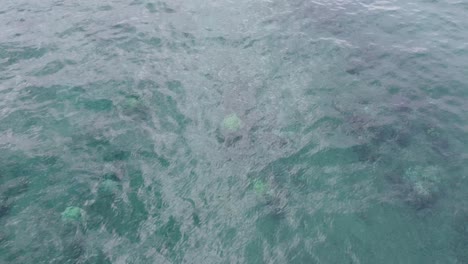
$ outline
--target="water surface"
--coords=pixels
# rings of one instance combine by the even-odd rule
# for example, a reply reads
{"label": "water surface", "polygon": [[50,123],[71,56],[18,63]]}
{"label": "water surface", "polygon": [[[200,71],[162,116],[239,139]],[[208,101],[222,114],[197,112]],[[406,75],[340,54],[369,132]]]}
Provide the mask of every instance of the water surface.
{"label": "water surface", "polygon": [[[468,181],[467,177],[468,89],[468,3],[461,1],[282,0],[192,1],[21,1],[4,1],[0,8],[0,258],[2,263],[438,263],[468,263]],[[226,127],[226,117],[231,118],[232,127]]]}

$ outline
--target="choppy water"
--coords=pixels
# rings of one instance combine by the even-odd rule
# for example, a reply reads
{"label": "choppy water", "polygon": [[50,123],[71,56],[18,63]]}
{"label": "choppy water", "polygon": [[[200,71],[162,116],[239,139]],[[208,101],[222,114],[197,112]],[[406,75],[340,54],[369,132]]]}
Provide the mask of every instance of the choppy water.
{"label": "choppy water", "polygon": [[468,263],[468,114],[468,1],[281,0],[193,1],[57,1],[4,1],[0,5],[0,263],[412,263]]}

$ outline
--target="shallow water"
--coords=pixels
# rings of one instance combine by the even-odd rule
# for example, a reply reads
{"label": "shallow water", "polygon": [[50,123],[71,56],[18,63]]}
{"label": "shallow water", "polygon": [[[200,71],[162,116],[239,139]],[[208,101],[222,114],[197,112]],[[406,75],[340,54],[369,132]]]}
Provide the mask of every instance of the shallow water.
{"label": "shallow water", "polygon": [[4,1],[0,9],[0,263],[468,263],[468,153],[468,78],[468,3],[461,1],[356,1],[250,0],[228,1],[80,1]]}

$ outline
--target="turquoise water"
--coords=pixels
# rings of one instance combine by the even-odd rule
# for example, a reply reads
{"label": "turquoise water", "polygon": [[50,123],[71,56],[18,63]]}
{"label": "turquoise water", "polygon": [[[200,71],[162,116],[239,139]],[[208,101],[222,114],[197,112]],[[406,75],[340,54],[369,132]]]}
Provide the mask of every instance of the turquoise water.
{"label": "turquoise water", "polygon": [[468,38],[467,1],[276,0],[200,1],[100,1],[4,0],[0,8],[0,263],[369,263],[468,263]]}

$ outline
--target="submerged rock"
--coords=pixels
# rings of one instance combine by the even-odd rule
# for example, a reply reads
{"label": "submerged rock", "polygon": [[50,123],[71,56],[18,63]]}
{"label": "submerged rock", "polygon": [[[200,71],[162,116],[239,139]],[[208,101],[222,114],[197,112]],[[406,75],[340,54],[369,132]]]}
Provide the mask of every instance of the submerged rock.
{"label": "submerged rock", "polygon": [[104,193],[107,194],[113,194],[119,191],[119,183],[116,181],[109,179],[104,179],[99,185],[99,190]]}
{"label": "submerged rock", "polygon": [[141,104],[139,98],[136,96],[129,96],[125,99],[125,103],[124,106],[128,108],[135,108],[139,106]]}
{"label": "submerged rock", "polygon": [[224,128],[231,132],[233,132],[239,130],[242,126],[242,120],[235,114],[230,114],[224,118],[222,123]]}
{"label": "submerged rock", "polygon": [[409,188],[409,200],[411,203],[419,208],[423,208],[435,202],[437,196],[440,190],[441,178],[441,169],[436,166],[422,166],[418,165],[413,167],[408,168],[405,172],[402,179]]}
{"label": "submerged rock", "polygon": [[145,105],[142,99],[138,96],[134,95],[129,95],[131,96],[128,96],[122,101],[121,106],[122,110],[125,115],[130,116],[134,118],[145,120],[148,120],[150,117],[148,113],[151,111]]}
{"label": "submerged rock", "polygon": [[267,192],[268,191],[266,183],[262,180],[258,179],[255,179],[252,184],[253,189],[256,194],[260,196],[265,195]]}
{"label": "submerged rock", "polygon": [[69,206],[61,213],[62,219],[62,220],[67,221],[82,221],[84,218],[85,214],[84,210],[78,207],[74,206]]}
{"label": "submerged rock", "polygon": [[6,199],[0,198],[0,218],[8,214],[11,208],[11,203],[9,203]]}

